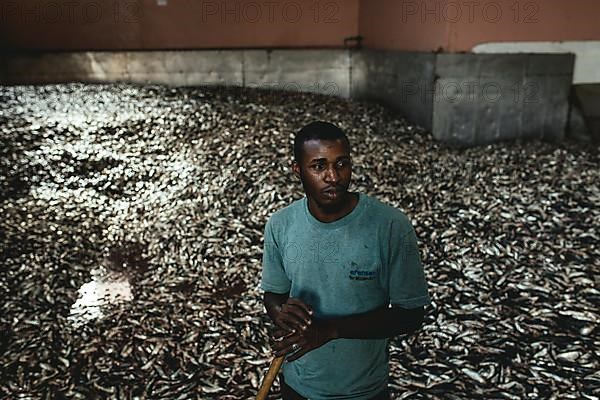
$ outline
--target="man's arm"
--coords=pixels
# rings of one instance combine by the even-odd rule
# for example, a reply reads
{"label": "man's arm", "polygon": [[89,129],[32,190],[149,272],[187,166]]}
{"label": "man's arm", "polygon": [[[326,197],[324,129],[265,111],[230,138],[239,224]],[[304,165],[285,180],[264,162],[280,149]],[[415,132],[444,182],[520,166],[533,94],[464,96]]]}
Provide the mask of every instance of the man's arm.
{"label": "man's arm", "polygon": [[392,337],[404,333],[412,333],[420,327],[423,321],[424,313],[423,306],[412,309],[406,309],[396,306],[391,307],[383,307],[366,313],[331,319],[313,319],[311,324],[304,329],[297,331],[291,335],[283,335],[287,332],[280,332],[280,337],[273,346],[278,356],[292,352],[294,343],[301,349],[287,359],[292,361],[332,340],[341,338],[354,339],[379,339]]}
{"label": "man's arm", "polygon": [[409,334],[415,332],[422,324],[424,316],[424,307],[419,307],[412,309],[405,309],[398,306],[384,307],[366,313],[333,319],[326,321],[326,325],[329,325],[330,333],[333,339],[341,338],[358,339],[376,339],[389,338],[401,334]]}

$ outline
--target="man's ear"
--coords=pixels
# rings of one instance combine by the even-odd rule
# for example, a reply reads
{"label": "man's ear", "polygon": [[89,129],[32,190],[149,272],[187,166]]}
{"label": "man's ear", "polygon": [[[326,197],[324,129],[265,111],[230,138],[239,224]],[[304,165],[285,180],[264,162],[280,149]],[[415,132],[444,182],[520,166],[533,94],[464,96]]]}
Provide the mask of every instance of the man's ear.
{"label": "man's ear", "polygon": [[301,179],[300,168],[300,167],[297,161],[293,159],[292,164],[292,170],[295,176],[299,179]]}

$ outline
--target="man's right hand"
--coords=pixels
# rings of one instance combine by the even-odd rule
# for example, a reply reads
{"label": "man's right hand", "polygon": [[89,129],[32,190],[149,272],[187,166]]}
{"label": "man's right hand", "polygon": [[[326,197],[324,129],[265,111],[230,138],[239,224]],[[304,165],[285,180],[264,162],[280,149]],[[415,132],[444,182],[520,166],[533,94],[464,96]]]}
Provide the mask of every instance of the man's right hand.
{"label": "man's right hand", "polygon": [[296,331],[305,330],[312,322],[312,309],[300,299],[294,298],[288,298],[286,302],[279,307],[276,307],[273,320],[277,326],[289,332],[292,331]]}
{"label": "man's right hand", "polygon": [[289,298],[287,294],[278,294],[265,292],[263,300],[268,314],[276,326],[286,332],[298,331],[306,329],[312,322],[312,308],[301,300],[296,298]]}

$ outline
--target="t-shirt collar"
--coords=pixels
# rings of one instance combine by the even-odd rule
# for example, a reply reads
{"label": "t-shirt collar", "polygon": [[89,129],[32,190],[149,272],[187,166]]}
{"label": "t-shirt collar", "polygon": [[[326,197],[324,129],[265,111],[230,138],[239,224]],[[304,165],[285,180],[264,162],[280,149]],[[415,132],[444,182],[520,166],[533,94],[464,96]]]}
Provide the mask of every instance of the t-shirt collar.
{"label": "t-shirt collar", "polygon": [[303,208],[307,219],[312,225],[322,229],[335,229],[346,225],[350,223],[356,219],[363,212],[367,205],[367,201],[368,197],[362,193],[358,193],[359,197],[358,202],[352,211],[345,216],[335,221],[327,223],[320,221],[313,216],[310,211],[308,207],[308,200],[306,196],[303,199]]}

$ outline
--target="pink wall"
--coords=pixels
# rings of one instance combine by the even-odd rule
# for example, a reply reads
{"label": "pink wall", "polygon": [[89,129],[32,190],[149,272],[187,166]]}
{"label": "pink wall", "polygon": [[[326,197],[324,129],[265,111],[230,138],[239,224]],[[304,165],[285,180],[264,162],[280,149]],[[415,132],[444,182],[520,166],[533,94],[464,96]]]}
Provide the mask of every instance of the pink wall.
{"label": "pink wall", "polygon": [[505,0],[481,1],[441,0],[360,0],[359,31],[365,38],[366,47],[412,51],[434,51],[441,49],[452,52],[470,51],[477,44],[502,41],[555,41],[578,40],[600,40],[600,1],[590,0],[547,0],[525,1]]}
{"label": "pink wall", "polygon": [[[193,0],[0,0],[0,46],[28,49],[55,50],[118,50],[295,47],[342,47],[344,38],[360,34],[365,37],[364,47],[410,51],[469,51],[477,44],[501,41],[547,41],[600,39],[600,0],[486,0],[478,1],[454,0]],[[159,1],[167,1],[167,6],[158,6]]]}
{"label": "pink wall", "polygon": [[344,38],[358,34],[358,0],[296,0],[292,1],[210,0],[166,0],[167,6],[159,6],[157,2],[165,0],[2,0],[0,4],[0,44],[11,47],[29,49],[58,50],[181,49],[202,48],[303,47],[342,47]]}
{"label": "pink wall", "polygon": [[434,3],[430,0],[422,2],[402,0],[360,0],[359,31],[364,38],[364,45],[369,48],[411,51],[434,51],[439,48],[447,48],[447,24],[433,18],[429,19],[422,19],[420,15],[421,5],[427,3]]}
{"label": "pink wall", "polygon": [[492,42],[519,41],[541,41],[600,40],[600,1],[594,0],[543,0],[531,1],[495,0],[498,12],[491,5],[486,9],[487,15],[483,12],[483,7],[480,8],[479,13],[475,12],[474,23],[470,23],[469,18],[463,17],[458,23],[450,24],[449,51],[468,51],[478,44]]}

